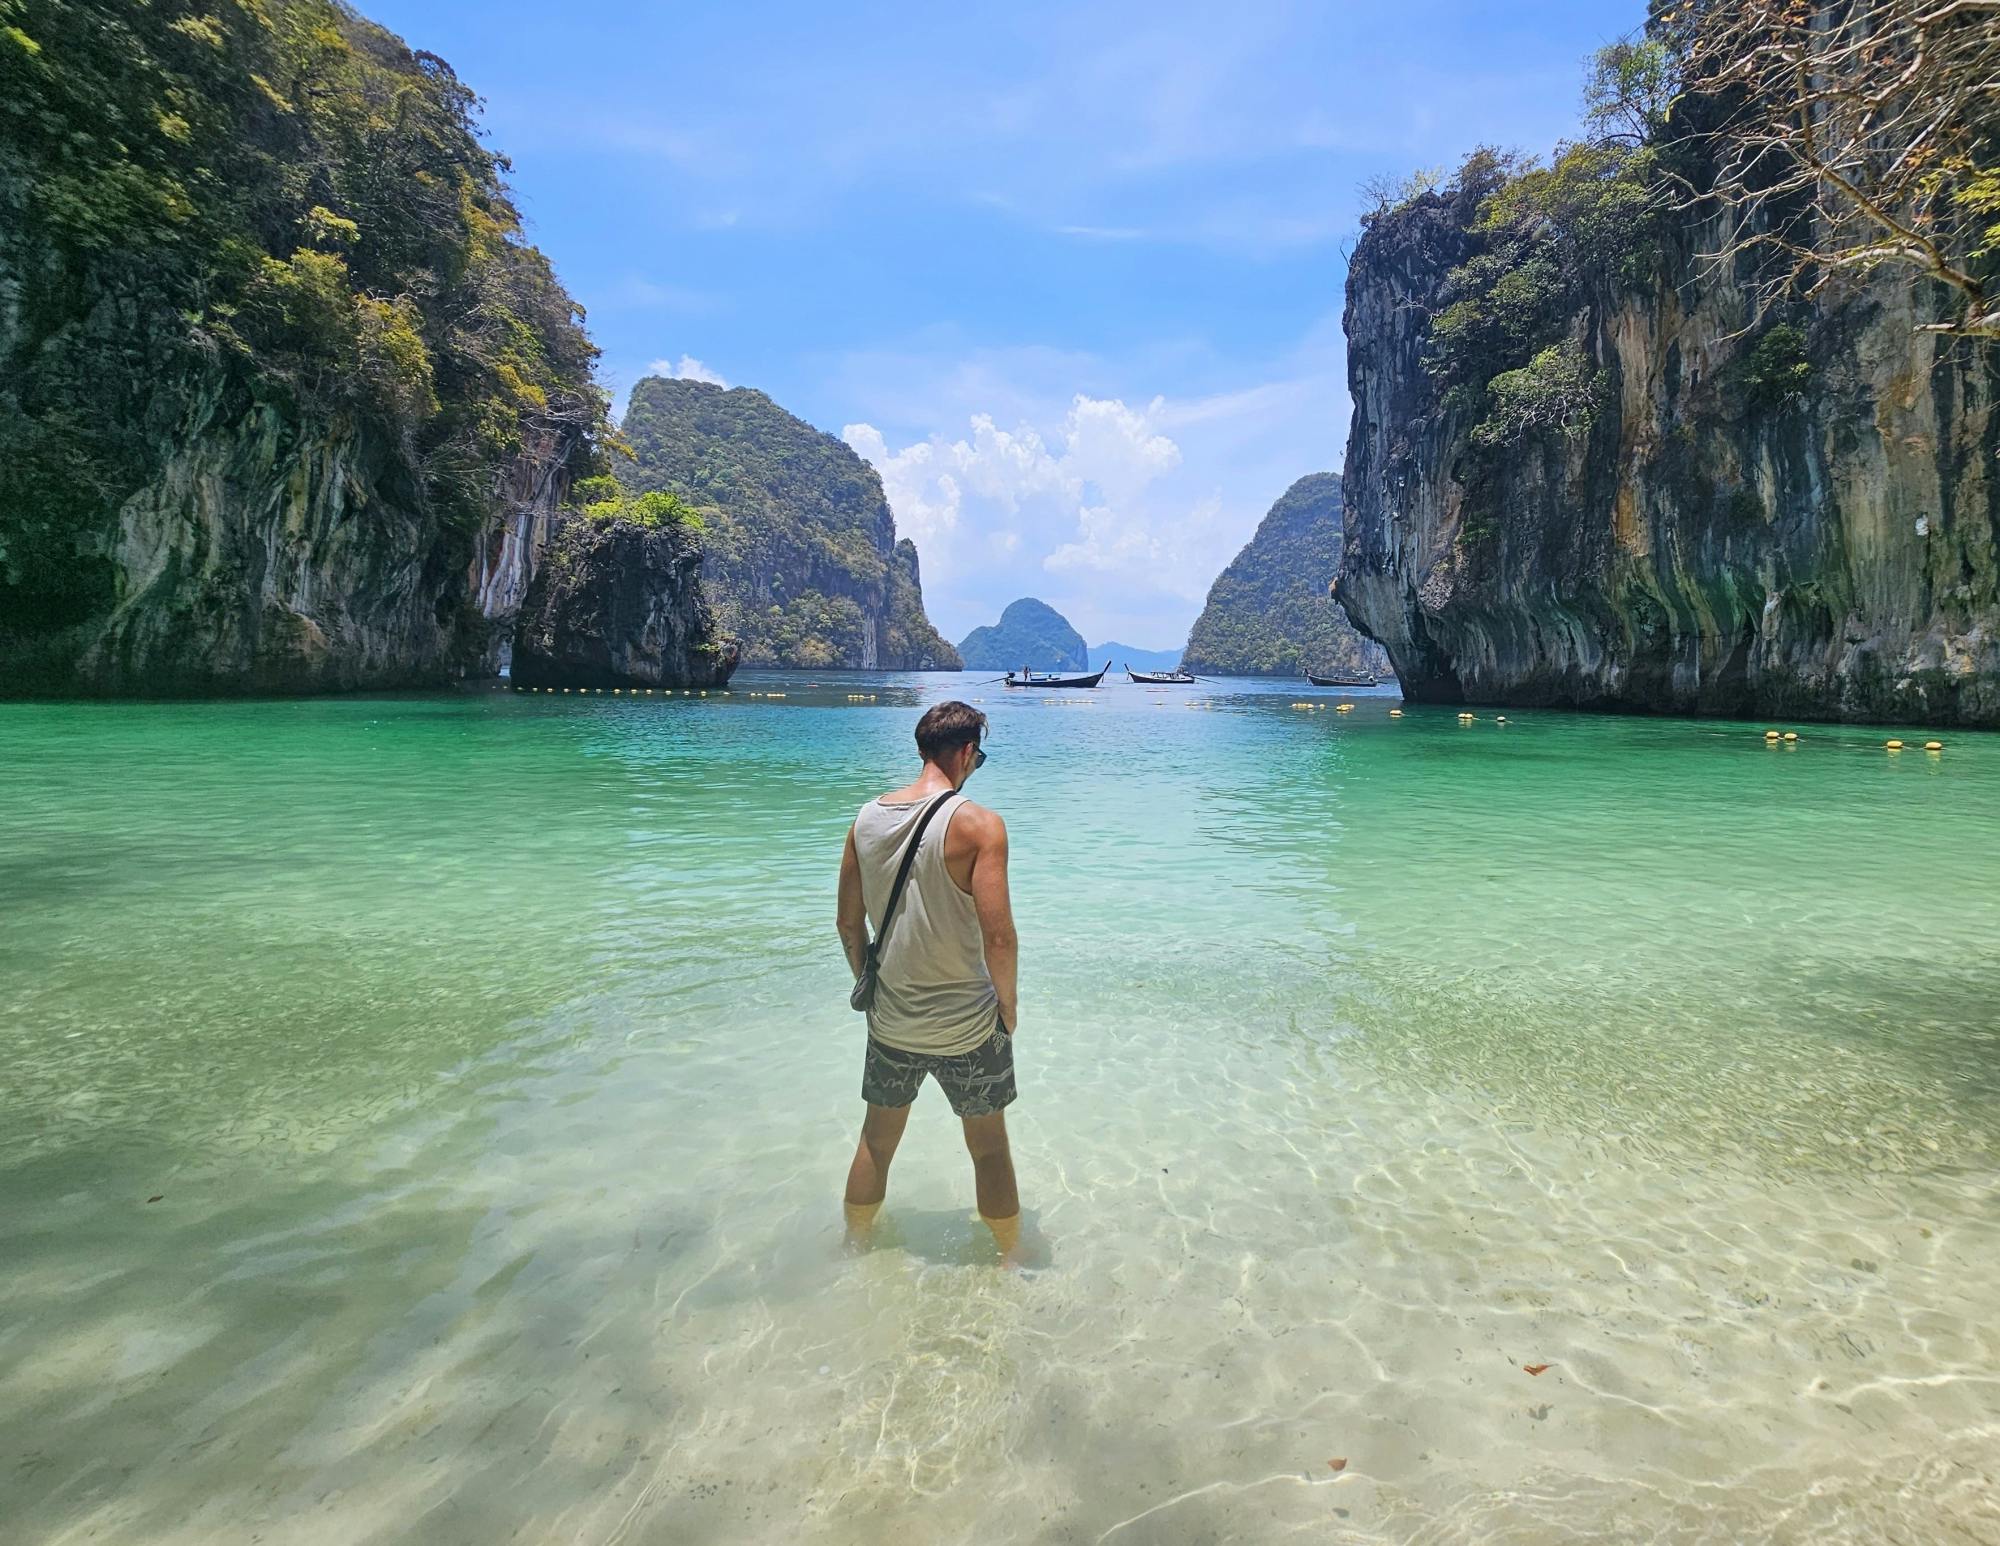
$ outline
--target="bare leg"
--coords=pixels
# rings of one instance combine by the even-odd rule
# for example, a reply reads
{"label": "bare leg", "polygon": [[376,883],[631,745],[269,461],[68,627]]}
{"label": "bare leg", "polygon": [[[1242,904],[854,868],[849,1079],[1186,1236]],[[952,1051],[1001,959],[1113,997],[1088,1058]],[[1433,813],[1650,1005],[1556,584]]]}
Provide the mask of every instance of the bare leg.
{"label": "bare leg", "polygon": [[978,1212],[991,1230],[1004,1257],[1010,1257],[1019,1241],[1020,1206],[1003,1110],[990,1115],[962,1118],[966,1144],[974,1166]]}
{"label": "bare leg", "polygon": [[850,1234],[865,1233],[884,1199],[890,1166],[908,1121],[910,1107],[881,1107],[869,1104],[847,1180],[844,1201]]}

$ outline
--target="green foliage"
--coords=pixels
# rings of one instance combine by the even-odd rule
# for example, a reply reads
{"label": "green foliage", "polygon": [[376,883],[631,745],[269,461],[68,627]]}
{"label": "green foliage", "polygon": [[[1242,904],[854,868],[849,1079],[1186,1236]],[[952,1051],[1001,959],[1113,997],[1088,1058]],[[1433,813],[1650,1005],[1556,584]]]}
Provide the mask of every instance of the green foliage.
{"label": "green foliage", "polygon": [[1573,342],[1567,341],[1539,351],[1524,367],[1501,373],[1489,382],[1490,411],[1486,419],[1471,430],[1473,443],[1487,447],[1513,444],[1530,435],[1551,430],[1572,438],[1586,433],[1592,422],[1602,397],[1599,375]]}
{"label": "green foliage", "polygon": [[588,506],[621,498],[623,493],[616,477],[609,474],[597,474],[578,479],[571,485],[569,499],[573,505]]}
{"label": "green foliage", "polygon": [[1956,205],[1977,215],[1997,217],[1979,231],[1978,246],[1969,256],[1977,260],[2000,260],[2000,166],[1976,166],[1966,159],[1948,170],[1958,178],[1951,198]]}
{"label": "green foliage", "polygon": [[1640,144],[1654,140],[1663,132],[1680,84],[1675,53],[1664,41],[1653,36],[1638,41],[1618,41],[1597,51],[1583,97],[1585,116],[1594,138]]}
{"label": "green foliage", "polygon": [[[621,494],[586,504],[582,512],[584,518],[601,527],[621,521],[649,531],[675,527],[698,533],[706,528],[704,515],[678,495],[670,492],[650,491],[633,496]],[[592,484],[613,480],[605,479],[583,480]]]}
{"label": "green foliage", "polygon": [[182,409],[215,427],[263,402],[308,434],[333,421],[375,431],[400,462],[383,479],[451,545],[487,517],[504,464],[524,445],[596,434],[605,419],[581,314],[522,234],[498,158],[480,142],[475,97],[443,60],[410,49],[334,0],[240,0],[207,8],[186,1],[0,0],[0,271],[27,277],[0,369],[0,618],[37,620],[40,603],[63,589],[62,555],[98,549],[118,507],[176,442]]}
{"label": "green foliage", "polygon": [[756,633],[760,649],[771,660],[808,668],[834,668],[858,660],[864,651],[867,617],[860,605],[850,596],[827,596],[809,588],[782,604],[771,604],[757,621]]}
{"label": "green foliage", "polygon": [[1582,433],[1588,427],[1600,396],[1598,378],[1571,337],[1576,313],[1587,308],[1603,283],[1640,284],[1658,263],[1661,222],[1656,151],[1600,141],[1563,146],[1549,166],[1540,166],[1481,149],[1464,164],[1448,196],[1477,210],[1469,226],[1479,249],[1447,274],[1422,361],[1447,406],[1472,418],[1471,443],[1484,450],[1498,449],[1540,432]]}
{"label": "green foliage", "polygon": [[1188,639],[1182,664],[1194,672],[1253,675],[1384,674],[1389,670],[1386,654],[1355,630],[1327,590],[1340,563],[1342,544],[1341,482],[1337,474],[1317,473],[1298,479],[1272,507],[1249,542],[1216,580]]}
{"label": "green foliage", "polygon": [[1749,400],[1759,407],[1776,408],[1803,399],[1815,373],[1806,352],[1807,340],[1802,329],[1790,324],[1779,324],[1768,329],[1742,358],[1739,370]]}
{"label": "green foliage", "polygon": [[894,523],[876,473],[844,443],[793,417],[760,392],[649,377],[635,385],[621,430],[632,455],[619,463],[619,479],[630,490],[671,494],[702,510],[705,521],[703,580],[724,631],[738,638],[747,665],[857,666],[869,657],[869,627],[875,625],[875,660],[885,666],[956,665],[957,655],[925,619],[917,587],[915,549],[899,559]]}

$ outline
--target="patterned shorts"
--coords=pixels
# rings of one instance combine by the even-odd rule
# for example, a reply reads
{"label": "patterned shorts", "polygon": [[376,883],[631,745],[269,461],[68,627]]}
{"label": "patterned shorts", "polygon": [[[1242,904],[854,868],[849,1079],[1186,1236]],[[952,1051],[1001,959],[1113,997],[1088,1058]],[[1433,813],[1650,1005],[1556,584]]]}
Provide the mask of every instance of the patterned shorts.
{"label": "patterned shorts", "polygon": [[998,1026],[994,1030],[984,1042],[965,1053],[948,1056],[907,1052],[868,1038],[862,1090],[863,1100],[883,1107],[906,1107],[913,1102],[927,1073],[937,1080],[956,1115],[962,1118],[991,1115],[1003,1109],[1016,1098],[1012,1035]]}

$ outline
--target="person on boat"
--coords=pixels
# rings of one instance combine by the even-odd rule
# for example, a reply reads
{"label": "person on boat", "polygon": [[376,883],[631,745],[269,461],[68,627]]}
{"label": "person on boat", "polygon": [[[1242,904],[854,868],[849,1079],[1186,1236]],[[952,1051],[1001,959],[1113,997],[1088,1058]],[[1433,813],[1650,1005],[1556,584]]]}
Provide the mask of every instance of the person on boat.
{"label": "person on boat", "polygon": [[[866,966],[871,924],[877,931],[877,985],[867,1016],[868,1035],[862,1086],[866,1111],[843,1198],[851,1237],[865,1238],[885,1197],[887,1174],[925,1076],[935,1078],[962,1125],[974,1172],[978,1211],[1008,1260],[1019,1242],[1019,1200],[1003,1110],[1016,1098],[1013,1037],[1018,1029],[1017,942],[1009,895],[1007,830],[1001,816],[963,797],[962,786],[987,757],[981,746],[987,717],[964,702],[948,701],[930,708],[917,723],[915,740],[923,765],[915,780],[864,805],[847,834],[839,874],[836,928],[858,983]],[[886,934],[879,927],[912,836],[919,844]]]}

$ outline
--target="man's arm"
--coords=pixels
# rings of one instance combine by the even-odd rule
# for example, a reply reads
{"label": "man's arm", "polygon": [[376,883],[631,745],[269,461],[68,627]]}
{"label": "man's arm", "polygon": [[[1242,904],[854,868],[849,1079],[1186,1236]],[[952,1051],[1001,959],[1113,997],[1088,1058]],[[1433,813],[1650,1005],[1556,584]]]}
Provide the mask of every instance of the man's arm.
{"label": "man's arm", "polygon": [[844,846],[840,868],[837,907],[837,929],[852,973],[858,982],[864,966],[868,941],[867,922],[860,867],[851,827]]}
{"label": "man's arm", "polygon": [[982,933],[985,961],[998,995],[1001,1018],[1010,1033],[1018,1027],[1017,975],[1018,940],[1012,916],[1007,870],[1008,842],[1004,821],[997,813],[980,809],[970,889]]}

